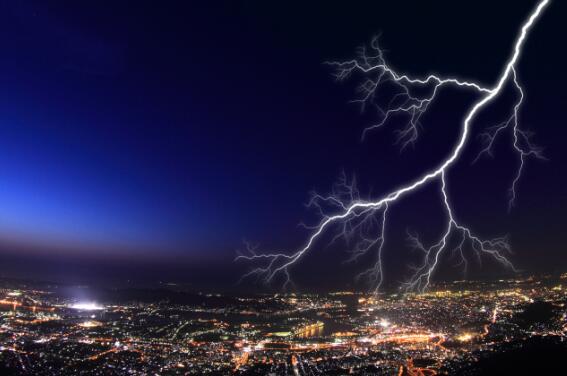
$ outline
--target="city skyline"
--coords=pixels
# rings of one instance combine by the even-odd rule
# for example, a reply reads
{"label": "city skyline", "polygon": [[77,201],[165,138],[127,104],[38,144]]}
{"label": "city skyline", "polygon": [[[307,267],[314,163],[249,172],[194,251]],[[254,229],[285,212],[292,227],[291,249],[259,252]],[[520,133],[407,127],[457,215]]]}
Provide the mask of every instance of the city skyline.
{"label": "city skyline", "polygon": [[184,291],[182,287],[169,284],[157,289],[103,289],[0,279],[0,371],[4,374],[63,375],[90,374],[121,375],[129,374],[218,375],[407,375],[468,375],[522,373],[545,373],[553,371],[567,351],[565,344],[565,303],[567,272],[560,275],[536,276],[488,282],[464,281],[433,285],[427,293],[407,294],[364,293],[343,290],[326,293],[226,294]]}

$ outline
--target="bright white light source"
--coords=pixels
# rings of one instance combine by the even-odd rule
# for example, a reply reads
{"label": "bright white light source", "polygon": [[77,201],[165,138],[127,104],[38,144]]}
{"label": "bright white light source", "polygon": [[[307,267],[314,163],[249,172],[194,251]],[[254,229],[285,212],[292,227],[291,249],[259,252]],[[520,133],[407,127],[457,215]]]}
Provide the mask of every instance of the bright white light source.
{"label": "bright white light source", "polygon": [[83,311],[89,311],[100,310],[104,309],[104,307],[92,302],[81,302],[70,305],[70,308]]}

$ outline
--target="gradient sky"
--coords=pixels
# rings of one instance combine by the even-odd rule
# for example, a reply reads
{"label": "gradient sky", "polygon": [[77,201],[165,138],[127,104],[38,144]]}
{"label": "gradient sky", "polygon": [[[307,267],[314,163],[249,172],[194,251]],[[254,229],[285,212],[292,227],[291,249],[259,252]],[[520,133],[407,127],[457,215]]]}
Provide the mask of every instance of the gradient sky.
{"label": "gradient sky", "polygon": [[[421,142],[401,154],[390,131],[375,133],[361,144],[360,132],[373,118],[349,104],[356,83],[336,84],[322,61],[351,58],[356,48],[379,32],[390,62],[399,70],[418,73],[440,72],[493,84],[510,52],[517,30],[535,2],[516,1],[507,8],[489,1],[443,2],[325,2],[277,2],[245,1],[169,2],[158,7],[156,2],[5,2],[0,5],[0,234],[4,263],[20,270],[43,265],[61,265],[61,258],[178,260],[186,270],[240,270],[229,265],[243,238],[259,242],[267,248],[298,246],[307,236],[296,224],[316,219],[304,206],[310,189],[327,192],[342,170],[357,175],[362,192],[387,192],[435,165],[448,153],[459,131],[458,121],[472,98],[449,92],[428,120]],[[567,266],[564,239],[567,200],[565,94],[564,22],[559,2],[553,3],[529,36],[518,71],[528,94],[520,121],[536,133],[533,140],[543,147],[547,161],[529,161],[519,188],[517,207],[507,213],[507,189],[517,162],[504,142],[498,144],[494,159],[485,159],[471,167],[471,162],[481,143],[472,143],[449,181],[457,215],[487,237],[509,233],[519,265],[525,269],[546,270]],[[405,264],[403,235],[408,227],[433,237],[440,232],[438,193],[426,189],[418,196],[403,201],[392,218],[394,263]],[[511,97],[503,96],[501,103],[481,116],[475,127],[501,120]]]}

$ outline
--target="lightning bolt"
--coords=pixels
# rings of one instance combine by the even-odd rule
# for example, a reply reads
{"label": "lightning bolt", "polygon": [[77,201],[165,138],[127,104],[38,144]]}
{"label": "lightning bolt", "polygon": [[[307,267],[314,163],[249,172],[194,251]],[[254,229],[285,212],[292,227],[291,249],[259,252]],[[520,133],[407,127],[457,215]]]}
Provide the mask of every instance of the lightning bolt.
{"label": "lightning bolt", "polygon": [[[236,259],[251,261],[259,265],[246,274],[244,278],[255,276],[267,283],[272,282],[276,276],[281,275],[285,278],[284,288],[291,283],[290,268],[296,264],[311,250],[318,239],[334,225],[338,229],[333,241],[343,237],[349,245],[356,239],[350,251],[351,257],[346,261],[354,261],[374,250],[376,259],[369,269],[359,274],[356,278],[366,278],[379,289],[385,277],[382,256],[384,250],[388,209],[400,199],[427,185],[438,184],[447,219],[445,229],[439,241],[429,246],[424,245],[416,234],[408,234],[413,247],[423,253],[422,263],[412,267],[412,275],[404,284],[407,289],[422,291],[428,287],[444,253],[451,251],[460,257],[460,263],[466,271],[468,263],[464,245],[468,245],[480,262],[481,256],[488,256],[507,268],[516,270],[506,256],[511,251],[506,237],[485,240],[479,237],[468,227],[458,221],[450,201],[447,183],[447,174],[461,155],[463,149],[470,140],[471,126],[478,113],[494,101],[508,84],[513,85],[518,97],[508,118],[503,122],[483,133],[484,146],[477,158],[485,154],[491,155],[494,141],[508,130],[511,134],[512,145],[519,158],[519,165],[510,188],[509,209],[513,206],[516,196],[516,189],[528,157],[542,157],[541,152],[530,140],[530,133],[520,128],[518,118],[524,98],[524,92],[517,76],[516,65],[520,57],[525,40],[534,24],[550,1],[542,0],[537,5],[522,26],[515,42],[512,53],[494,87],[486,87],[479,83],[435,75],[420,78],[398,73],[387,64],[377,38],[373,39],[370,51],[362,47],[358,58],[349,61],[328,63],[335,69],[337,79],[342,80],[357,72],[368,77],[360,86],[360,96],[356,101],[364,107],[370,104],[376,107],[380,116],[379,121],[363,130],[363,138],[371,131],[387,125],[392,116],[403,115],[408,117],[407,124],[397,131],[397,140],[403,150],[418,140],[421,119],[442,88],[453,87],[475,92],[479,97],[466,114],[462,122],[460,136],[450,155],[436,168],[425,173],[414,181],[373,200],[366,200],[361,198],[354,181],[343,177],[329,196],[313,195],[310,204],[318,209],[323,219],[315,226],[310,228],[311,233],[305,245],[296,251],[290,252],[256,253],[255,248],[248,247],[246,252],[239,254]],[[389,84],[391,95],[385,106],[378,105],[378,90]],[[333,209],[334,215],[325,214]]]}

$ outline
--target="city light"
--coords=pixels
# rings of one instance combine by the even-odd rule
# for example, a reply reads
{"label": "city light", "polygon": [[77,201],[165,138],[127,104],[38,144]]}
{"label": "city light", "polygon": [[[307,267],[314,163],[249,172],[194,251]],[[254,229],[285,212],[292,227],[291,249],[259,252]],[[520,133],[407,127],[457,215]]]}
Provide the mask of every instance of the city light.
{"label": "city light", "polygon": [[473,335],[470,333],[464,333],[456,337],[457,340],[461,342],[467,342],[472,340],[473,339]]}
{"label": "city light", "polygon": [[93,311],[102,310],[105,308],[104,307],[93,302],[78,302],[80,303],[75,303],[69,306],[69,308],[82,311]]}
{"label": "city light", "polygon": [[[297,367],[299,375],[351,374],[358,375],[377,374],[414,374],[454,374],[477,361],[479,354],[497,353],[515,347],[532,338],[561,343],[567,335],[565,322],[567,289],[556,289],[560,277],[533,277],[489,282],[449,282],[434,286],[434,290],[421,294],[380,294],[353,292],[346,294],[328,293],[219,296],[227,303],[218,306],[219,295],[203,296],[192,303],[165,303],[163,299],[145,303],[115,300],[103,314],[93,314],[91,310],[102,310],[103,303],[69,301],[49,291],[21,289],[21,301],[32,301],[43,309],[34,310],[6,305],[0,312],[0,332],[4,337],[2,357],[32,357],[31,374],[53,365],[52,361],[64,362],[69,370],[84,367],[102,374],[110,373],[115,362],[128,374],[167,374],[181,368],[191,369],[192,374],[267,374],[284,375],[286,367]],[[535,308],[546,313],[547,319],[534,325],[522,323],[524,313]],[[60,352],[77,355],[62,358]],[[410,358],[421,359],[421,363],[414,363]]]}
{"label": "city light", "polygon": [[80,326],[84,328],[93,328],[101,326],[102,324],[101,322],[89,320],[79,324],[79,326]]}

